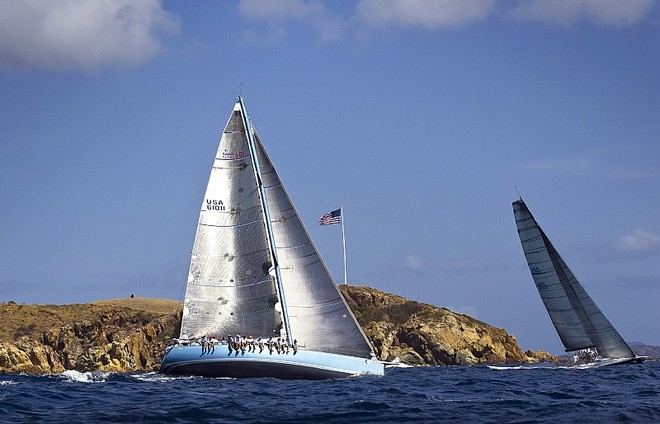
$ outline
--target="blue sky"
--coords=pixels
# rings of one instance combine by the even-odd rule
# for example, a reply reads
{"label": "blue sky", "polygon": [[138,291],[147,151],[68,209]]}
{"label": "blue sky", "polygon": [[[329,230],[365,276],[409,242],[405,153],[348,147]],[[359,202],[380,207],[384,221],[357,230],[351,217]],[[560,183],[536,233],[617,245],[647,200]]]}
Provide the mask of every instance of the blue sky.
{"label": "blue sky", "polygon": [[563,351],[530,277],[516,233],[511,206],[519,192],[591,296],[626,339],[660,345],[660,48],[660,7],[655,1],[401,1],[311,2],[301,1],[163,2],[0,1],[0,300],[30,303],[76,303],[131,295],[181,299],[199,208],[221,130],[231,111],[235,94],[241,92],[255,124],[297,208],[337,282],[343,280],[340,226],[319,227],[320,215],[344,204],[349,281],[462,312],[510,331],[524,349]]}

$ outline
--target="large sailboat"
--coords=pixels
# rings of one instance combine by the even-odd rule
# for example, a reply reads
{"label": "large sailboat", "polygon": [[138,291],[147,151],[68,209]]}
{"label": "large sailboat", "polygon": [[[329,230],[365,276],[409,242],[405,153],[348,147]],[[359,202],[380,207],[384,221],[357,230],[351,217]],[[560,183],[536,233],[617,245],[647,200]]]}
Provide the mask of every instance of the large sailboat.
{"label": "large sailboat", "polygon": [[567,352],[575,352],[572,359],[576,365],[599,366],[626,363],[638,363],[647,358],[636,355],[587,293],[559,254],[537,222],[522,199],[513,202],[513,210],[517,229],[525,256],[533,279],[552,322]]}
{"label": "large sailboat", "polygon": [[246,111],[243,97],[238,97],[221,137],[202,204],[191,259],[185,295],[180,336],[164,357],[160,369],[163,373],[217,377],[262,377],[320,379],[384,373],[384,364],[376,359],[372,347],[338,289],[284,187]]}

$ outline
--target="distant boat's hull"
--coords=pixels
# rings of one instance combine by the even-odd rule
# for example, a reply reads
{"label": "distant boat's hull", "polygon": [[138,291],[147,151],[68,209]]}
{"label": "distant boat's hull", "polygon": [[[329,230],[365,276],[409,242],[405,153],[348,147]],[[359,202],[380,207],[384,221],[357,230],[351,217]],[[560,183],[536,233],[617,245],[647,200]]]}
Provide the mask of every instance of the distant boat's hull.
{"label": "distant boat's hull", "polygon": [[615,365],[630,364],[640,364],[649,357],[645,356],[636,356],[629,358],[606,358],[598,359],[593,362],[582,364],[575,365],[580,368],[589,368],[609,366]]}
{"label": "distant boat's hull", "polygon": [[181,375],[194,375],[208,377],[248,378],[271,377],[285,379],[319,379],[340,378],[361,375],[384,375],[384,365],[379,361],[342,355],[303,350],[299,350],[295,355],[291,352],[287,354],[270,353],[265,348],[261,354],[258,349],[253,352],[243,352],[229,351],[227,345],[217,345],[211,353],[202,351],[202,346],[174,346],[167,353],[163,359],[160,370],[161,373]]}

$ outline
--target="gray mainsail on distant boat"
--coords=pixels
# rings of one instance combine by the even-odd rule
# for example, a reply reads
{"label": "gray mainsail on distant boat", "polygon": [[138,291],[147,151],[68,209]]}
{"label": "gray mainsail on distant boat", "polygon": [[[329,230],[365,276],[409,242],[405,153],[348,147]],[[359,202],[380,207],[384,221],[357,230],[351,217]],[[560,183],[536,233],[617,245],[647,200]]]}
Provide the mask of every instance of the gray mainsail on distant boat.
{"label": "gray mainsail on distant boat", "polygon": [[513,210],[516,224],[523,251],[533,279],[546,309],[566,351],[574,351],[582,349],[596,349],[599,361],[604,365],[611,363],[636,362],[641,361],[643,357],[638,358],[591,298],[566,264],[537,222],[522,199],[513,202]]}
{"label": "gray mainsail on distant boat", "polygon": [[[383,364],[373,358],[373,350],[338,289],[303,224],[246,112],[243,99],[239,96],[221,137],[202,204],[190,264],[179,340],[196,339],[206,336],[226,337],[225,342],[213,347],[213,355],[199,347],[181,344],[170,349],[163,360],[160,371],[169,373],[235,377],[323,378],[365,374],[383,374]],[[246,349],[232,342],[233,335],[260,340],[267,345],[271,338],[282,343],[282,353],[256,353],[256,349]]]}

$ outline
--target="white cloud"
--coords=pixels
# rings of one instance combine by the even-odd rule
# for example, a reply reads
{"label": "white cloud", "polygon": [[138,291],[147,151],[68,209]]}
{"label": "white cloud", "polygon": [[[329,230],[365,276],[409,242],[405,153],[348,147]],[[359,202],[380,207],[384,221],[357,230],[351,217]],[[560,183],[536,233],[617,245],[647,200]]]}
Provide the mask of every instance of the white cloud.
{"label": "white cloud", "polygon": [[525,21],[538,21],[563,25],[571,25],[581,21],[589,21],[597,25],[610,26],[625,26],[634,24],[643,20],[655,6],[655,0],[636,0],[632,1],[600,0],[568,0],[564,1],[552,0],[520,0],[518,6],[510,11],[513,18]]}
{"label": "white cloud", "polygon": [[466,259],[456,259],[458,260],[446,261],[438,264],[438,269],[444,270],[457,271],[476,271],[494,269],[496,268],[496,265],[476,260]]}
{"label": "white cloud", "polygon": [[636,253],[644,253],[654,251],[660,248],[660,235],[654,234],[637,229],[632,234],[624,235],[615,245],[616,249],[623,252]]}
{"label": "white cloud", "polygon": [[248,18],[267,21],[270,25],[270,38],[282,41],[287,23],[292,20],[306,23],[320,33],[322,39],[329,41],[341,39],[347,31],[363,34],[365,30],[379,28],[422,29],[432,31],[450,29],[479,22],[494,17],[504,20],[515,20],[523,22],[545,22],[557,25],[571,25],[586,21],[599,25],[617,27],[636,24],[647,18],[656,6],[654,0],[619,1],[595,0],[519,0],[515,2],[498,2],[494,0],[360,0],[356,3],[348,2],[334,2],[332,10],[337,13],[343,13],[342,17],[332,15],[329,1],[289,0],[241,0],[239,7],[241,14]]}
{"label": "white cloud", "polygon": [[405,259],[404,264],[407,268],[415,269],[419,269],[423,266],[423,262],[421,258],[415,255],[410,255]]}
{"label": "white cloud", "polygon": [[438,29],[454,27],[484,19],[495,10],[495,0],[400,0],[396,1],[386,0],[360,0],[356,7],[356,15],[363,21],[375,27],[391,26],[406,27],[420,27],[428,29]]}
{"label": "white cloud", "polygon": [[179,33],[179,21],[162,9],[159,0],[100,0],[96,1],[76,0],[43,1],[25,0],[2,0],[0,6],[0,66],[17,69],[62,70],[72,70],[81,69],[93,71],[106,67],[135,65],[145,62],[161,49],[161,42],[158,37],[162,33]]}

